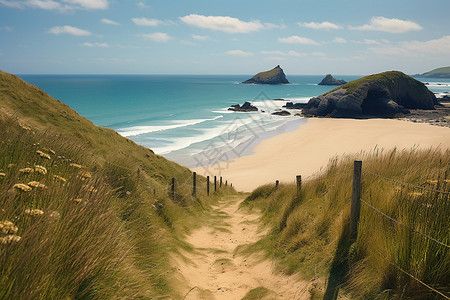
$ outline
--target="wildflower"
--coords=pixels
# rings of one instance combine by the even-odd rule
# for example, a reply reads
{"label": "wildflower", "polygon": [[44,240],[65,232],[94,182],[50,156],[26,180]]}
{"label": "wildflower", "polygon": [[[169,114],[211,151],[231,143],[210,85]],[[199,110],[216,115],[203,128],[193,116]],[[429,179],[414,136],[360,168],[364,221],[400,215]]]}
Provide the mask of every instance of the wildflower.
{"label": "wildflower", "polygon": [[82,201],[82,199],[81,198],[77,198],[72,200],[77,203],[81,203]]}
{"label": "wildflower", "polygon": [[436,185],[438,182],[438,180],[427,180],[427,183],[432,185]]}
{"label": "wildflower", "polygon": [[53,175],[53,178],[65,183],[67,180],[66,179],[62,177],[57,175]]}
{"label": "wildflower", "polygon": [[48,187],[44,184],[42,184],[36,181],[32,181],[27,184],[30,186],[36,188],[44,189]]}
{"label": "wildflower", "polygon": [[7,176],[6,175],[5,173],[1,172],[0,173],[0,178]]}
{"label": "wildflower", "polygon": [[18,230],[17,226],[16,226],[11,222],[6,220],[1,222],[0,223],[0,231],[4,234],[15,234]]}
{"label": "wildflower", "polygon": [[19,169],[19,172],[24,173],[30,173],[34,172],[34,169],[32,168],[26,167],[28,168],[25,168]]}
{"label": "wildflower", "polygon": [[89,192],[93,192],[94,193],[98,192],[98,189],[94,188],[95,187],[90,187]]}
{"label": "wildflower", "polygon": [[47,154],[40,150],[36,150],[36,153],[39,154],[42,158],[51,159],[50,155]]}
{"label": "wildflower", "polygon": [[0,243],[3,244],[9,244],[15,242],[19,242],[21,239],[21,237],[16,235],[7,235],[7,236],[0,238]]}
{"label": "wildflower", "polygon": [[23,124],[19,124],[19,125],[22,129],[31,131],[32,129],[30,127]]}
{"label": "wildflower", "polygon": [[45,213],[42,210],[38,209],[26,209],[25,212],[25,214],[28,214],[34,216],[42,215]]}
{"label": "wildflower", "polygon": [[13,187],[18,190],[25,191],[23,192],[28,192],[32,190],[33,189],[29,186],[25,184],[19,183],[17,185],[16,183]]}
{"label": "wildflower", "polygon": [[44,167],[39,165],[35,165],[35,171],[39,173],[44,175],[47,174],[47,169]]}
{"label": "wildflower", "polygon": [[82,166],[80,165],[75,163],[70,163],[70,166],[80,169],[84,166]]}

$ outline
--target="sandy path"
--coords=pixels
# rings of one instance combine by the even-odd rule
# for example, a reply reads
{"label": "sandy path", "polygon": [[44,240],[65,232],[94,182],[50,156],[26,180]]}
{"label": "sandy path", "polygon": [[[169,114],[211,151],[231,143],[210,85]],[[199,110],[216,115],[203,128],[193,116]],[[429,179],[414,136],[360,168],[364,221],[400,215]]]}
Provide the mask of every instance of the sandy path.
{"label": "sandy path", "polygon": [[236,253],[236,247],[257,242],[266,232],[259,232],[257,223],[258,215],[249,213],[238,209],[239,204],[243,199],[236,196],[223,199],[214,209],[214,217],[210,226],[205,226],[195,231],[186,240],[195,247],[196,253],[183,253],[184,258],[180,257],[175,258],[175,263],[186,285],[180,294],[186,295],[191,288],[196,287],[188,293],[185,299],[241,299],[251,290],[259,287],[263,287],[271,291],[266,299],[307,299],[309,282],[300,280],[294,275],[288,276],[274,270],[271,260],[262,260],[261,256],[256,255],[246,256]]}

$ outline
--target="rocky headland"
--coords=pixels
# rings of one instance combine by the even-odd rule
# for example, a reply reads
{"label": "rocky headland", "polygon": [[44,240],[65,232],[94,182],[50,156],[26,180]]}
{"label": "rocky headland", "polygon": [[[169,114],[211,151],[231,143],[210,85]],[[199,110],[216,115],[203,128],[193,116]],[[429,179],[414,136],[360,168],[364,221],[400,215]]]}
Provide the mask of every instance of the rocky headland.
{"label": "rocky headland", "polygon": [[450,67],[442,67],[424,73],[422,74],[418,74],[414,75],[415,77],[428,78],[450,78]]}
{"label": "rocky headland", "polygon": [[261,72],[257,74],[251,78],[241,83],[246,84],[269,84],[273,85],[282,84],[289,84],[289,83],[283,70],[278,64],[276,67],[271,70],[267,71]]}
{"label": "rocky headland", "polygon": [[339,80],[334,78],[331,74],[327,74],[318,85],[342,85],[348,83],[344,80]]}
{"label": "rocky headland", "polygon": [[374,117],[385,117],[392,118],[398,114],[408,114],[410,109],[434,110],[438,102],[434,94],[421,82],[401,72],[395,71],[391,71],[382,73],[366,76],[357,80],[352,81],[317,97],[311,98],[302,112],[304,116],[339,117],[361,118]]}

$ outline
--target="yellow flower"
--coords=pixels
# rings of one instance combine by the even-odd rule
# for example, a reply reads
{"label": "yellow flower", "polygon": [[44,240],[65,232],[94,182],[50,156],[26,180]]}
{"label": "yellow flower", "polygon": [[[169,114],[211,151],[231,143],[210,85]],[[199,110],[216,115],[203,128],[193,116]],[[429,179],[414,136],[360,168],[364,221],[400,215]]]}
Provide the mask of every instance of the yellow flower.
{"label": "yellow flower", "polygon": [[95,193],[99,190],[93,187],[90,187],[89,192],[91,192]]}
{"label": "yellow flower", "polygon": [[44,184],[42,184],[36,181],[32,181],[27,184],[30,186],[36,188],[44,189],[48,187]]}
{"label": "yellow flower", "polygon": [[19,172],[24,173],[30,173],[34,172],[34,169],[32,168],[26,167],[28,168],[25,168],[19,169]]}
{"label": "yellow flower", "polygon": [[429,184],[436,185],[438,182],[438,180],[427,180],[428,185]]}
{"label": "yellow flower", "polygon": [[57,175],[53,175],[53,178],[56,179],[65,183],[67,180],[66,179],[62,177]]}
{"label": "yellow flower", "polygon": [[25,184],[19,183],[17,185],[16,183],[13,187],[18,190],[25,191],[23,192],[28,192],[32,190],[33,189],[29,186]]}
{"label": "yellow flower", "polygon": [[82,199],[80,198],[75,198],[77,199],[72,200],[77,203],[81,203],[82,201]]}
{"label": "yellow flower", "polygon": [[9,244],[15,242],[17,242],[21,240],[21,237],[16,235],[7,235],[7,236],[0,238],[0,243],[3,244]]}
{"label": "yellow flower", "polygon": [[80,169],[84,166],[78,165],[80,164],[70,163],[70,166]]}
{"label": "yellow flower", "polygon": [[25,214],[28,214],[34,216],[42,215],[45,213],[42,210],[38,209],[26,209],[25,212]]}
{"label": "yellow flower", "polygon": [[0,173],[0,178],[3,177],[7,176],[6,175],[5,173],[1,172]]}
{"label": "yellow flower", "polygon": [[19,124],[19,125],[22,129],[31,131],[32,129],[30,127],[23,124]]}
{"label": "yellow flower", "polygon": [[82,176],[80,177],[87,178],[91,178],[92,176],[90,172],[86,171],[80,174]]}
{"label": "yellow flower", "polygon": [[6,220],[1,222],[0,223],[0,231],[4,234],[15,234],[18,230],[18,228],[11,222]]}
{"label": "yellow flower", "polygon": [[36,153],[39,154],[42,158],[51,159],[50,155],[47,154],[40,150],[36,150]]}
{"label": "yellow flower", "polygon": [[44,167],[39,165],[35,165],[35,171],[39,173],[44,175],[47,174],[47,169]]}

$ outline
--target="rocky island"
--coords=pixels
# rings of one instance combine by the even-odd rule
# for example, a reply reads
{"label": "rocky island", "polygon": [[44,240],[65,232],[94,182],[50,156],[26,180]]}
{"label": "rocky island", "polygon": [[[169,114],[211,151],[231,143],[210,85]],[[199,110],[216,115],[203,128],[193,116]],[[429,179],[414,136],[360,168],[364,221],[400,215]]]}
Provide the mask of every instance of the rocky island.
{"label": "rocky island", "polygon": [[391,118],[398,114],[405,114],[409,113],[409,109],[417,109],[434,110],[437,103],[435,95],[421,82],[401,72],[395,71],[390,71],[382,73],[366,76],[357,80],[352,81],[317,97],[311,98],[302,112],[304,116],[354,117],[365,117],[374,116]]}
{"label": "rocky island", "polygon": [[348,83],[344,80],[339,80],[334,78],[331,74],[327,74],[318,85],[342,85]]}
{"label": "rocky island", "polygon": [[246,84],[269,84],[273,85],[280,84],[289,84],[289,83],[283,70],[278,64],[276,67],[271,70],[267,71],[261,72],[257,74],[251,78],[241,83]]}
{"label": "rocky island", "polygon": [[258,108],[250,104],[252,103],[248,102],[245,102],[245,103],[241,105],[237,104],[236,105],[232,105],[227,109],[231,111],[242,112],[247,112],[258,111]]}

